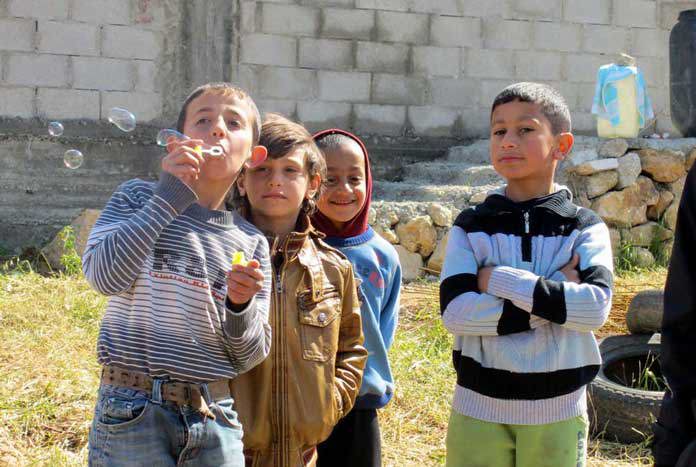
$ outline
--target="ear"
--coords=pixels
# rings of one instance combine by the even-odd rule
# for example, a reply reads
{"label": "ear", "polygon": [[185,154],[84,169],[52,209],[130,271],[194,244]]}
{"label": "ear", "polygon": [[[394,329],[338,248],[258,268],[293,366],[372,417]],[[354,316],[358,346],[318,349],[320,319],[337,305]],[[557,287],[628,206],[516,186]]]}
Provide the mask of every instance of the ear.
{"label": "ear", "polygon": [[321,185],[321,175],[317,174],[309,180],[307,189],[306,198],[310,199],[314,197]]}
{"label": "ear", "polygon": [[267,157],[268,152],[266,146],[257,145],[252,148],[250,157],[246,164],[247,167],[252,168],[256,167],[265,161]]}
{"label": "ear", "polygon": [[557,143],[558,147],[554,152],[554,158],[558,160],[563,160],[570,152],[572,148],[574,142],[574,138],[572,133],[568,132],[563,132],[565,133],[560,133],[557,137]]}

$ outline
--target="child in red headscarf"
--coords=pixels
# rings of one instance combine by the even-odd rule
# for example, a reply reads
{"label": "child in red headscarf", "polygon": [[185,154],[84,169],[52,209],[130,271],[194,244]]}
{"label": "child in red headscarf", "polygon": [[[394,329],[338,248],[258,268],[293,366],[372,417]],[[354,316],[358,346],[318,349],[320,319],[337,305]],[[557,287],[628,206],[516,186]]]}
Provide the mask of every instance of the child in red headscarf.
{"label": "child in red headscarf", "polygon": [[361,387],[353,409],[337,424],[329,438],[318,446],[318,466],[349,466],[356,467],[381,466],[381,445],[377,411],[389,402],[395,390],[387,353],[393,339],[398,317],[401,271],[398,255],[392,245],[375,233],[367,223],[372,191],[372,180],[367,150],[360,139],[346,131],[333,129],[318,133],[313,137],[327,162],[327,177],[324,191],[318,203],[318,211],[312,221],[316,228],[327,235],[326,242],[338,249],[347,256],[361,282],[358,288],[360,298],[364,343],[369,355],[365,368]]}

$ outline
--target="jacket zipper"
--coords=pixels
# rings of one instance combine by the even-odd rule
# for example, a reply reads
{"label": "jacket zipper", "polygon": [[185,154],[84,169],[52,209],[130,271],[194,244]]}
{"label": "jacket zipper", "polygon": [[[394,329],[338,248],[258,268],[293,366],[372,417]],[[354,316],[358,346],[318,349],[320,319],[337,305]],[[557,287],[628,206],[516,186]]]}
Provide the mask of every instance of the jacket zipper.
{"label": "jacket zipper", "polygon": [[526,262],[531,262],[531,253],[532,247],[531,243],[530,226],[530,215],[529,211],[523,211],[524,225],[524,234],[522,237],[522,260]]}

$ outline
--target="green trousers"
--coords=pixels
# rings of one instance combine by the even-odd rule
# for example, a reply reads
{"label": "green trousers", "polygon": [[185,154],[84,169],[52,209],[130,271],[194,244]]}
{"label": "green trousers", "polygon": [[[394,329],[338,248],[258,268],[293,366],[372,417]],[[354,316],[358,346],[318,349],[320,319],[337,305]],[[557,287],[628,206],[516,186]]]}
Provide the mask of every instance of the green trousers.
{"label": "green trousers", "polygon": [[447,453],[446,460],[446,467],[585,467],[588,424],[585,415],[558,422],[539,425],[517,425],[493,423],[471,418],[452,411],[450,418],[446,442]]}

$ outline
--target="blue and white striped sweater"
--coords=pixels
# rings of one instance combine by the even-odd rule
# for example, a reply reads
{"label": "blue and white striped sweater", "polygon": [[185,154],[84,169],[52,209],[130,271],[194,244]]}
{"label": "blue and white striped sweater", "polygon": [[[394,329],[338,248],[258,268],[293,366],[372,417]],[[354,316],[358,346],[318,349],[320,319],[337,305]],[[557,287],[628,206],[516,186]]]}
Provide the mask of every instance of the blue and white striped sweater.
{"label": "blue and white striped sweater", "polygon": [[[594,378],[602,361],[592,332],[604,323],[611,307],[612,259],[608,228],[592,211],[572,205],[570,193],[562,187],[552,195],[522,203],[514,203],[499,193],[489,196],[482,205],[462,211],[450,232],[441,278],[441,308],[444,325],[455,336],[453,358],[457,375],[457,385],[453,406],[459,413],[492,422],[516,424],[551,423],[585,413],[585,385]],[[569,283],[559,269],[570,261],[575,252],[579,255],[581,284]],[[496,266],[491,276],[487,293],[480,293],[477,284],[477,270],[485,266]]]}
{"label": "blue and white striped sweater", "polygon": [[[98,362],[144,372],[154,377],[167,377],[173,380],[203,382],[234,377],[261,362],[268,354],[271,340],[268,313],[271,274],[267,241],[255,227],[234,212],[209,210],[196,203],[196,196],[187,186],[171,175],[164,172],[158,184],[134,179],[124,183],[113,194],[91,232],[83,258],[83,271],[89,283],[98,291],[111,297],[101,325],[97,346]],[[265,286],[242,312],[235,312],[226,307],[226,277],[233,252],[243,250],[246,257],[259,259],[266,278]]]}

